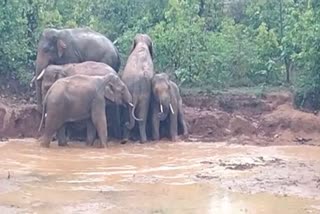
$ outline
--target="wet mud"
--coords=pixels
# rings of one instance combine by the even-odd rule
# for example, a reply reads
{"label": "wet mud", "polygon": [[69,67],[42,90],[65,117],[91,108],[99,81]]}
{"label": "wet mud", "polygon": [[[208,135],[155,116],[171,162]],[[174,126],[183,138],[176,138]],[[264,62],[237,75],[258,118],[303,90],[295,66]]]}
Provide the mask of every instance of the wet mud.
{"label": "wet mud", "polygon": [[298,146],[278,146],[262,147],[224,143],[208,143],[200,142],[196,143],[184,142],[172,143],[163,141],[157,143],[137,144],[131,143],[123,145],[114,143],[107,149],[100,149],[88,148],[81,142],[72,142],[68,148],[61,148],[54,142],[49,149],[40,148],[36,139],[12,139],[0,143],[0,213],[147,213],[167,214],[176,213],[263,213],[286,213],[290,214],[313,213],[320,213],[320,147],[302,145]]}

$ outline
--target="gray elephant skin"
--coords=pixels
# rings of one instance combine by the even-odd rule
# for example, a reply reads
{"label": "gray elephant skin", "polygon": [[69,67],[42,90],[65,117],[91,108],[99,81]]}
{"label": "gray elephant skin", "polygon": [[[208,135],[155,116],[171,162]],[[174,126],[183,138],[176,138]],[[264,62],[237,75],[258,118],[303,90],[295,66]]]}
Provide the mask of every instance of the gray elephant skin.
{"label": "gray elephant skin", "polygon": [[60,139],[60,134],[65,132],[60,128],[64,127],[64,123],[82,120],[90,119],[91,125],[88,129],[87,144],[92,146],[96,132],[91,130],[97,130],[100,141],[100,146],[107,146],[107,123],[105,109],[105,100],[106,98],[120,105],[132,104],[132,97],[126,86],[116,74],[109,74],[104,76],[97,76],[77,75],[64,78],[58,80],[52,85],[44,99],[41,123],[39,129],[40,131],[45,121],[44,132],[40,139],[40,145],[43,147],[49,147],[53,134],[57,132],[58,140]]}
{"label": "gray elephant skin", "polygon": [[[36,77],[49,65],[52,64],[61,65],[69,63],[78,63],[86,61],[93,61],[105,63],[109,65],[117,72],[119,71],[121,62],[120,61],[120,57],[117,49],[111,41],[105,36],[86,27],[87,28],[61,29],[57,29],[49,28],[44,30],[40,38],[38,45],[36,63]],[[41,93],[41,81],[35,81],[36,85],[36,94],[38,109],[41,113],[42,98]]]}
{"label": "gray elephant skin", "polygon": [[126,142],[128,140],[130,132],[135,126],[135,121],[138,121],[140,138],[140,143],[146,142],[147,138],[146,133],[146,126],[148,113],[149,109],[149,105],[151,93],[151,80],[154,74],[153,55],[153,46],[151,38],[145,34],[137,34],[134,39],[132,48],[125,67],[123,71],[120,75],[123,81],[127,86],[132,96],[134,108],[131,110],[132,114],[123,114],[126,115],[130,115],[129,120],[124,127],[124,138],[123,142]]}
{"label": "gray elephant skin", "polygon": [[[42,101],[44,98],[51,86],[59,79],[71,76],[77,75],[100,76],[104,76],[111,73],[117,74],[112,67],[104,63],[91,61],[88,61],[80,63],[72,63],[61,65],[50,65],[44,69],[38,76],[37,79],[42,81],[41,91],[42,95]],[[108,117],[107,119],[110,125],[109,132],[110,136],[120,139],[121,135],[120,130],[120,115],[118,106],[114,103],[110,102],[107,102],[107,109],[106,107]],[[63,146],[65,144],[58,144]]]}
{"label": "gray elephant skin", "polygon": [[152,125],[152,135],[154,140],[160,140],[160,122],[166,120],[168,117],[168,121],[169,134],[173,142],[177,140],[179,124],[181,126],[181,130],[184,136],[188,135],[187,125],[184,116],[182,104],[182,98],[181,98],[178,86],[172,81],[170,80],[168,75],[164,73],[154,75],[152,82],[152,99],[151,103]]}

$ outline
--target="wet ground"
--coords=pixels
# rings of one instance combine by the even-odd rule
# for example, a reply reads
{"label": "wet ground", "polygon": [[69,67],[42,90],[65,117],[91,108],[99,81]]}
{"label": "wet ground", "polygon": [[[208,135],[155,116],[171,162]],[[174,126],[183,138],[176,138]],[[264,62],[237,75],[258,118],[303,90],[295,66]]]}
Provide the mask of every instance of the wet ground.
{"label": "wet ground", "polygon": [[54,141],[49,149],[40,148],[37,142],[31,139],[5,141],[0,143],[0,213],[127,213],[200,214],[225,213],[229,214],[246,213],[257,213],[261,214],[278,213],[298,214],[307,213],[320,213],[320,147],[304,146],[276,146],[264,147],[233,145],[222,143],[171,143],[165,142],[145,144],[129,144],[123,145],[113,144],[107,149],[86,148],[82,143],[72,143],[69,148],[59,148]]}

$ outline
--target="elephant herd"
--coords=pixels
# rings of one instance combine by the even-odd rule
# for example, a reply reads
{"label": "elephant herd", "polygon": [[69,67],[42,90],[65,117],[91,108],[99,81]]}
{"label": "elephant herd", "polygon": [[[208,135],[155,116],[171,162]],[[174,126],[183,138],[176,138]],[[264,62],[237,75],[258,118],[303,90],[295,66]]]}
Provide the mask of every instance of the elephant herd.
{"label": "elephant herd", "polygon": [[159,140],[161,136],[160,130],[164,130],[172,141],[176,141],[178,134],[188,135],[187,125],[184,117],[181,98],[178,86],[164,73],[155,74],[153,60],[154,56],[153,43],[150,37],[146,34],[137,34],[133,40],[133,44],[124,69],[120,71],[120,57],[117,49],[111,41],[103,35],[88,28],[76,28],[72,29],[45,29],[42,34],[38,46],[36,64],[36,74],[31,83],[35,82],[37,106],[42,115],[39,131],[44,127],[40,141],[40,145],[48,148],[55,133],[59,146],[67,146],[66,128],[70,122],[81,123],[86,126],[86,144],[93,146],[98,135],[98,147],[106,147],[110,132],[124,143],[134,134],[134,127],[138,128],[139,139],[141,143],[147,142],[149,135],[154,140]]}

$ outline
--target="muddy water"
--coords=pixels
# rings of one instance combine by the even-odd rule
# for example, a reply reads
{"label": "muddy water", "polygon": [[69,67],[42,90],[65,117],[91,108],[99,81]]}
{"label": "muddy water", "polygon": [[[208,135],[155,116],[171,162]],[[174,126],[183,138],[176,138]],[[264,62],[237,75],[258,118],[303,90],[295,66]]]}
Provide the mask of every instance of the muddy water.
{"label": "muddy water", "polygon": [[320,147],[261,147],[229,145],[223,143],[219,144],[191,143],[173,143],[162,142],[155,144],[131,144],[123,145],[113,144],[107,149],[90,149],[79,143],[72,143],[69,148],[59,148],[53,142],[50,149],[44,149],[39,147],[34,139],[24,139],[0,143],[0,213],[147,213],[183,214],[194,213],[288,213],[292,214],[311,213],[320,213]]}

